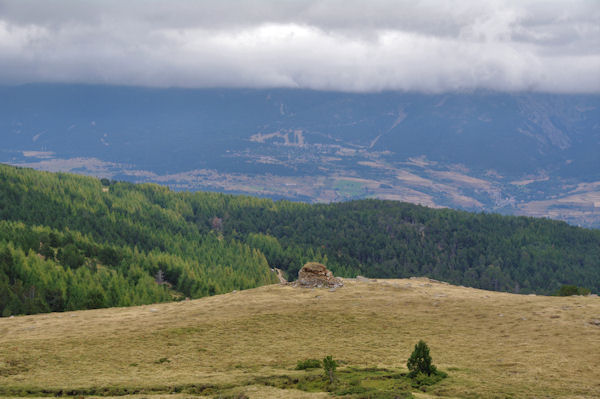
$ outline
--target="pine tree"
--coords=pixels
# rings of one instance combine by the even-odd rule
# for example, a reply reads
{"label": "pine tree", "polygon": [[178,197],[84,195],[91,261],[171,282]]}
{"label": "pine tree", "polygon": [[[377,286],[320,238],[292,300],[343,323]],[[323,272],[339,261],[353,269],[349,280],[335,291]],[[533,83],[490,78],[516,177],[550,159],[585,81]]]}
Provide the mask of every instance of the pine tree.
{"label": "pine tree", "polygon": [[436,372],[436,367],[432,363],[432,359],[430,355],[430,350],[426,343],[421,339],[415,346],[414,350],[411,355],[407,362],[407,368],[411,371],[410,375],[415,375],[419,373],[430,375]]}

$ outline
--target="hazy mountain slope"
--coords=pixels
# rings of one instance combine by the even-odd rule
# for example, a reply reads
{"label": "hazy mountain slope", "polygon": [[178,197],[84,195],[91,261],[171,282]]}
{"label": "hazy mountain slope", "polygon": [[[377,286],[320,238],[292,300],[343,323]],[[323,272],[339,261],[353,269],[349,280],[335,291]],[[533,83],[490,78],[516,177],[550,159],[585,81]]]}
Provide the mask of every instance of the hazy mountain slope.
{"label": "hazy mountain slope", "polygon": [[402,372],[416,342],[422,338],[430,345],[434,364],[449,374],[449,378],[428,389],[431,397],[463,398],[467,397],[496,398],[594,398],[600,395],[597,370],[600,303],[597,297],[548,297],[505,294],[452,286],[420,279],[369,282],[345,281],[345,286],[335,291],[300,289],[276,285],[191,301],[116,309],[106,309],[0,319],[0,396],[115,396],[136,394],[145,397],[234,397],[241,392],[252,398],[324,398],[323,394],[297,392],[265,386],[265,382],[277,383],[277,376],[301,378],[310,373],[293,370],[299,360],[329,355],[344,362],[341,367],[384,367]]}
{"label": "hazy mountain slope", "polygon": [[480,92],[431,95],[393,92],[362,94],[292,90],[256,90],[222,89],[202,90],[158,89],[100,86],[32,85],[0,88],[0,130],[3,140],[0,161],[28,165],[41,169],[69,171],[136,181],[154,181],[182,189],[205,189],[311,201],[327,201],[375,197],[395,199],[428,205],[552,217],[587,226],[600,226],[600,96]]}

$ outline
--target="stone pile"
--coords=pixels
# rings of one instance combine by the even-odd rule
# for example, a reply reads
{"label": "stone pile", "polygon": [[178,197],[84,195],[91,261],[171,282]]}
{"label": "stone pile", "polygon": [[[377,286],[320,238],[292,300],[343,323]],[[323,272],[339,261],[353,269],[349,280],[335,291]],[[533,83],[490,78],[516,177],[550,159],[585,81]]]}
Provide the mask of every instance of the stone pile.
{"label": "stone pile", "polygon": [[313,262],[309,262],[302,267],[298,274],[298,280],[292,284],[296,287],[309,288],[319,288],[323,287],[330,288],[338,288],[343,286],[341,279],[334,277],[331,271],[328,270],[325,265]]}

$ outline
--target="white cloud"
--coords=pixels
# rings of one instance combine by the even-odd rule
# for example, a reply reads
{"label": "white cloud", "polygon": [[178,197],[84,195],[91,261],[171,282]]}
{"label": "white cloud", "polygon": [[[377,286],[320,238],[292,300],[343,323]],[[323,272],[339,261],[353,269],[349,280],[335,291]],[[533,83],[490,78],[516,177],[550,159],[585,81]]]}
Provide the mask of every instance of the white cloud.
{"label": "white cloud", "polygon": [[557,1],[435,1],[349,0],[297,1],[251,0],[207,1],[171,0],[141,1],[91,0],[84,2],[53,0],[0,0],[0,83],[9,84],[32,82],[74,82],[187,87],[295,87],[354,91],[397,90],[445,91],[483,88],[499,90],[526,90],[600,93],[600,1],[580,0],[566,3]]}

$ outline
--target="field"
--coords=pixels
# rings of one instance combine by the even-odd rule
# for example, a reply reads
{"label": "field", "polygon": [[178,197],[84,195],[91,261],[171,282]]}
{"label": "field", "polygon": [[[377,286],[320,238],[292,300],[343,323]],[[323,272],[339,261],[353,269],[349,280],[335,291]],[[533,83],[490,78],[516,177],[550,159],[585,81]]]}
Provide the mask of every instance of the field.
{"label": "field", "polygon": [[416,398],[600,398],[600,297],[548,297],[507,294],[454,286],[419,278],[415,279],[365,281],[345,280],[345,286],[334,291],[274,285],[195,300],[135,307],[48,314],[0,319],[0,397],[96,396],[146,398],[236,397],[240,392],[251,398],[326,398],[328,394],[276,388],[262,383],[275,376],[303,376],[308,372],[293,370],[298,360],[331,355],[342,362],[341,370],[351,367],[377,367],[405,371],[406,361],[419,338],[428,343],[435,364],[450,376],[424,393],[415,393]]}

